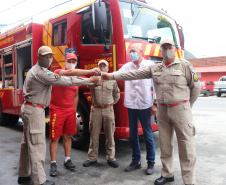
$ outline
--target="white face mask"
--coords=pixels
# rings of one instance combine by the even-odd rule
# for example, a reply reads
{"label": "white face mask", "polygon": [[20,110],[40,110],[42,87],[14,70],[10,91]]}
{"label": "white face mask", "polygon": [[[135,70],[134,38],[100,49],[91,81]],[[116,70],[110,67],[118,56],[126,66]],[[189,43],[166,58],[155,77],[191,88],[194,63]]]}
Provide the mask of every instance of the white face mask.
{"label": "white face mask", "polygon": [[68,69],[75,69],[76,67],[76,65],[72,63],[65,62],[65,67]]}
{"label": "white face mask", "polygon": [[51,65],[52,61],[52,58],[47,58],[45,59],[39,59],[38,62],[39,66],[46,68],[47,68]]}
{"label": "white face mask", "polygon": [[103,72],[108,72],[108,68],[106,67],[102,67],[101,70]]}
{"label": "white face mask", "polygon": [[173,50],[162,50],[161,53],[164,59],[168,60],[172,59],[175,55],[175,51]]}

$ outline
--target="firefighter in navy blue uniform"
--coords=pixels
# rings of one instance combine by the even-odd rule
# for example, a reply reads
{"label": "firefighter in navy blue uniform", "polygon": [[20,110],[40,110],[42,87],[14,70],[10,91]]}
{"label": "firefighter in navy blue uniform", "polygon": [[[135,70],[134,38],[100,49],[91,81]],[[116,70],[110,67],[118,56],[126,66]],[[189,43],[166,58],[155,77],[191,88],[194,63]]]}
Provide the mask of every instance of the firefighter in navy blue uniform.
{"label": "firefighter in navy blue uniform", "polygon": [[160,178],[156,179],[155,185],[162,185],[168,182],[174,181],[173,154],[173,134],[175,129],[177,138],[182,176],[184,184],[195,184],[196,182],[195,171],[196,155],[194,139],[195,133],[195,128],[192,117],[192,112],[191,108],[198,97],[200,93],[200,85],[197,74],[195,72],[191,64],[186,60],[175,58],[175,53],[176,49],[173,40],[164,40],[161,44],[160,51],[163,57],[163,62],[159,64],[149,66],[140,70],[130,71],[118,74],[108,74],[102,73],[103,79],[129,80],[149,78],[153,78],[158,104],[157,116],[159,133],[162,165],[163,165]]}

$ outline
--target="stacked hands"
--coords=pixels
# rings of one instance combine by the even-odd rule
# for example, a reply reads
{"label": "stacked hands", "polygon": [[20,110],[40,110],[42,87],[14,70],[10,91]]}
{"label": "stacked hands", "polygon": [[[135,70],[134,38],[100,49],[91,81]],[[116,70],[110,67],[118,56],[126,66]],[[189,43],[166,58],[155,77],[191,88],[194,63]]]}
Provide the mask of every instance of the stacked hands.
{"label": "stacked hands", "polygon": [[99,68],[94,68],[91,70],[94,75],[94,77],[93,75],[90,79],[90,83],[94,83],[96,85],[100,85],[103,79],[104,80],[110,80],[114,79],[114,77],[113,73],[102,72]]}
{"label": "stacked hands", "polygon": [[[96,85],[100,85],[103,79],[104,80],[113,80],[114,78],[114,74],[112,73],[103,72],[98,68],[93,68],[92,70],[94,74],[94,75],[91,79],[90,77],[90,82],[95,84]],[[156,106],[152,106],[150,112],[151,115],[156,115],[157,109],[157,107]]]}

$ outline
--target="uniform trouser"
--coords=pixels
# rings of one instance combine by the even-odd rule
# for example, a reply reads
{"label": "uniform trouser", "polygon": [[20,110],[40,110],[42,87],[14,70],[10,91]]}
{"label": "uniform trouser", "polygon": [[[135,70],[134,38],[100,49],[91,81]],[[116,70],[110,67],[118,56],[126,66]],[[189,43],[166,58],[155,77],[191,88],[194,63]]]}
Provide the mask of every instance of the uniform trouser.
{"label": "uniform trouser", "polygon": [[194,139],[195,131],[195,127],[193,123],[192,116],[192,112],[189,101],[185,103],[179,103],[179,105],[174,107],[170,107],[159,105],[157,113],[157,118],[159,134],[160,141],[161,157],[162,165],[163,165],[161,173],[162,177],[171,177],[174,175],[173,160],[173,145],[174,129],[176,134],[178,145],[179,157],[181,168],[182,177],[185,184],[195,184],[196,180],[195,173],[196,153]]}
{"label": "uniform trouser", "polygon": [[139,110],[141,109],[132,109],[128,108],[129,125],[130,129],[130,142],[133,153],[132,154],[132,158],[133,162],[140,162],[141,158],[141,154],[139,142],[138,125],[140,120],[142,126],[145,140],[146,144],[146,152],[147,150],[146,158],[148,162],[156,163],[155,162],[155,148],[153,136],[152,132],[151,121],[150,108]]}
{"label": "uniform trouser", "polygon": [[115,144],[114,137],[115,125],[114,110],[112,106],[107,108],[99,108],[91,106],[90,123],[89,122],[90,139],[90,144],[88,154],[88,160],[92,161],[96,161],[98,157],[99,143],[99,136],[102,126],[105,134],[106,140],[106,145],[105,143],[106,151],[106,157],[107,161],[115,161]]}
{"label": "uniform trouser", "polygon": [[32,185],[39,185],[45,182],[46,181],[46,177],[44,169],[45,161],[46,150],[45,133],[45,113],[44,109],[40,108],[33,107],[29,105],[23,105],[21,109],[21,113],[24,124],[23,139],[22,137],[21,148],[19,165],[18,176],[21,177],[26,177],[30,175],[31,175],[31,179]]}

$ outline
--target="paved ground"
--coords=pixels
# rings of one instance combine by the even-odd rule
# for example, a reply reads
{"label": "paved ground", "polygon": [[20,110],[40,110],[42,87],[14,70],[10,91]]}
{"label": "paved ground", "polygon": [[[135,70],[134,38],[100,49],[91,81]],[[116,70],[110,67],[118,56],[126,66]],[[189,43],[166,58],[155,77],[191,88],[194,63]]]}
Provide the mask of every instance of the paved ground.
{"label": "paved ground", "polygon": [[[55,180],[56,185],[68,185],[72,184],[81,185],[98,185],[102,184],[113,185],[146,185],[153,184],[155,179],[160,176],[161,164],[159,158],[160,154],[158,132],[154,133],[156,153],[156,158],[155,173],[150,176],[145,175],[146,164],[145,155],[146,155],[143,137],[141,137],[142,163],[143,168],[130,173],[124,172],[124,168],[131,162],[131,150],[129,140],[120,140],[116,141],[116,157],[120,165],[120,167],[116,169],[109,167],[105,159],[104,139],[101,139],[98,163],[94,166],[85,169],[82,164],[86,159],[87,149],[81,150],[72,149],[72,159],[75,163],[77,167],[77,172],[69,172],[61,166],[63,166],[64,153],[61,142],[59,146],[59,150],[57,158],[59,171],[59,177],[53,178],[48,176],[50,158],[48,148],[47,149],[46,166],[45,168],[48,179]],[[226,96],[218,97],[214,96],[206,97],[204,97],[201,94],[193,108],[193,113],[197,131],[196,139],[197,157],[197,185],[222,185],[226,184],[226,131],[225,133],[226,127]],[[16,185],[19,155],[21,138],[22,138],[22,124],[18,123],[15,127],[0,127],[0,185]],[[175,155],[174,159],[175,171],[175,182],[171,183],[167,185],[182,185],[183,183],[180,173],[180,168],[177,151],[177,143],[175,138]]]}

